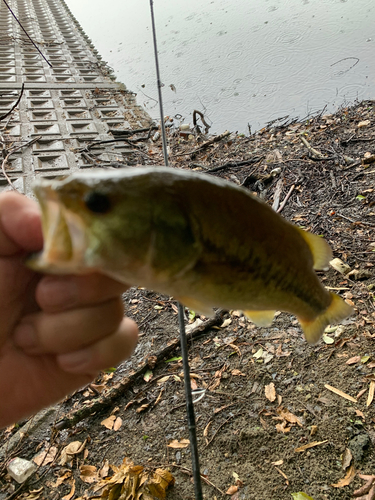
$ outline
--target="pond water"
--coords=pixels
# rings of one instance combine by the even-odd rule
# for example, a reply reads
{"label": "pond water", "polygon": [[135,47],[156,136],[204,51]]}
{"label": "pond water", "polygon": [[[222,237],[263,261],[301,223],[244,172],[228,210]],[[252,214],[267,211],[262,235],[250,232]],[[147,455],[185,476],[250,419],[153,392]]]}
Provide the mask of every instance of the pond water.
{"label": "pond water", "polygon": [[[264,126],[268,121],[287,115],[302,118],[325,107],[327,112],[332,112],[340,106],[358,100],[375,98],[375,0],[206,0],[155,0],[154,5],[163,92],[164,113],[169,115],[182,114],[189,123],[194,109],[203,112],[207,121],[212,124],[211,132],[219,133],[225,130],[248,132],[248,125],[254,131]],[[107,2],[96,0],[67,0],[68,5],[103,57],[115,71],[117,78],[138,95],[138,103],[144,106],[153,117],[158,118],[157,92],[149,4],[149,0],[114,0]]]}

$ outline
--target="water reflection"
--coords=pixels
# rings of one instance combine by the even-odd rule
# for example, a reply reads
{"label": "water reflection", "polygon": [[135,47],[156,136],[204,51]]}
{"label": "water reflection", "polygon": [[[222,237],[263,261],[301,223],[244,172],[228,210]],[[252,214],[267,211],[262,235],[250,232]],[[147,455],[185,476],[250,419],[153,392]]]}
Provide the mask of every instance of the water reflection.
{"label": "water reflection", "polygon": [[[375,98],[375,67],[373,60],[375,33],[375,5],[373,0],[322,0],[311,2],[307,0],[266,0],[262,2],[254,0],[217,0],[206,2],[195,0],[155,0],[154,4],[157,26],[162,78],[165,85],[163,92],[165,112],[172,115],[179,113],[191,120],[193,109],[200,109],[212,123],[212,131],[220,132],[225,129],[247,131],[248,122],[253,130],[260,128],[268,121],[286,114],[303,117],[326,106],[330,112],[342,104],[356,99]],[[138,102],[146,107],[152,116],[158,117],[157,97],[148,0],[112,0],[110,10],[107,3],[96,0],[68,0],[69,6],[104,57],[115,70],[117,78],[138,94]]]}

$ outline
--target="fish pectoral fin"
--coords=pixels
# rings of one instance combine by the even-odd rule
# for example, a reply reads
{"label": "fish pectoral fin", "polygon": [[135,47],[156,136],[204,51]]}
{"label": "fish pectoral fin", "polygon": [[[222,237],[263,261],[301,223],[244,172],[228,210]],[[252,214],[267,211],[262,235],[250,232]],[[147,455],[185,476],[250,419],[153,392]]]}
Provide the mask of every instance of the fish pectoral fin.
{"label": "fish pectoral fin", "polygon": [[245,310],[247,311],[244,311],[245,316],[249,319],[259,327],[268,327],[271,325],[276,311],[271,310],[257,311],[249,310]]}
{"label": "fish pectoral fin", "polygon": [[311,321],[298,318],[304,333],[305,338],[307,342],[313,344],[318,341],[323,333],[326,326],[330,324],[339,322],[352,314],[353,314],[353,308],[345,302],[342,298],[335,294],[331,293],[332,300],[330,306],[321,314]]}
{"label": "fish pectoral fin", "polygon": [[298,228],[301,235],[309,247],[313,257],[313,268],[317,270],[327,270],[329,267],[329,262],[333,259],[332,251],[330,247],[326,241],[321,237]]}
{"label": "fish pectoral fin", "polygon": [[213,308],[203,303],[198,300],[191,297],[185,296],[176,297],[176,299],[182,304],[187,307],[191,310],[201,315],[212,317],[214,314]]}

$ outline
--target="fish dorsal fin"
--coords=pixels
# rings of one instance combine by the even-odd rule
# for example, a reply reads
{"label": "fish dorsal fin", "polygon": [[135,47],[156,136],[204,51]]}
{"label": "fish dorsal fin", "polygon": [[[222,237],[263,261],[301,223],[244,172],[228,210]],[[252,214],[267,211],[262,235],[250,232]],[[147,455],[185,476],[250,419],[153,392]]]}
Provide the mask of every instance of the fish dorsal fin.
{"label": "fish dorsal fin", "polygon": [[301,235],[309,247],[313,257],[313,268],[319,270],[327,270],[329,267],[329,262],[333,259],[332,251],[329,245],[323,238],[298,228]]}
{"label": "fish dorsal fin", "polygon": [[259,327],[269,327],[271,324],[273,320],[275,313],[275,311],[269,310],[260,311],[256,310],[257,311],[251,310],[247,310],[245,311],[244,312],[245,316],[249,319]]}

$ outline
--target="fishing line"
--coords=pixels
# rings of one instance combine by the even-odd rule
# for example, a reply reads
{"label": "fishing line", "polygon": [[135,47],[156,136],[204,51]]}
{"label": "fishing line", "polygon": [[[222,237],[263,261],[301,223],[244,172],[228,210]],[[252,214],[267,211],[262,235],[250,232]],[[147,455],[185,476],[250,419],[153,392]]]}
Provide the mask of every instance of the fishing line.
{"label": "fishing line", "polygon": [[[195,496],[196,500],[203,500],[202,488],[199,461],[199,457],[196,430],[196,425],[190,378],[190,371],[188,359],[188,349],[185,328],[184,306],[178,302],[178,315],[180,335],[180,342],[183,365],[185,394],[190,443],[190,447],[192,458],[192,467],[194,483]],[[158,92],[161,127],[164,160],[165,166],[169,166],[168,161],[167,141],[164,118],[161,87],[163,87],[160,77],[159,63],[157,46],[156,33],[153,4],[153,0],[150,0],[150,6],[152,25],[153,40]]]}
{"label": "fishing line", "polygon": [[51,68],[53,67],[52,65],[46,58],[38,47],[34,42],[25,29],[17,17],[8,4],[6,0],[3,0],[3,1],[10,12],[11,14],[24,32],[32,44],[34,46],[41,56]]}
{"label": "fishing line", "polygon": [[164,85],[161,81],[160,75],[158,53],[157,47],[156,32],[153,5],[153,0],[150,0],[150,5],[152,25],[153,42],[155,59],[156,72],[159,103],[159,108],[161,124],[162,137],[163,151],[165,166],[169,166],[168,161],[168,156],[166,134],[163,107],[162,94],[161,89]]}

